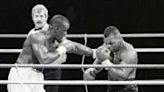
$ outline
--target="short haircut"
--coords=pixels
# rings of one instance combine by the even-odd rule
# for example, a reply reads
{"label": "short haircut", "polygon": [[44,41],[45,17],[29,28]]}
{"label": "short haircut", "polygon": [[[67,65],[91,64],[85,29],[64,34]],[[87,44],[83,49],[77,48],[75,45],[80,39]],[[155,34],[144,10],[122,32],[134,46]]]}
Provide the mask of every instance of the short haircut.
{"label": "short haircut", "polygon": [[107,26],[109,27],[105,28],[104,32],[104,36],[105,38],[109,36],[110,35],[119,36],[120,34],[120,32],[118,28],[114,26]]}
{"label": "short haircut", "polygon": [[44,11],[45,14],[48,18],[48,9],[42,4],[39,4],[35,5],[32,9],[32,17],[35,11],[40,13],[40,12]]}
{"label": "short haircut", "polygon": [[64,25],[67,31],[70,27],[70,24],[68,19],[64,16],[59,14],[55,15],[51,18],[51,19],[49,23],[51,25],[55,24],[56,22],[60,23]]}

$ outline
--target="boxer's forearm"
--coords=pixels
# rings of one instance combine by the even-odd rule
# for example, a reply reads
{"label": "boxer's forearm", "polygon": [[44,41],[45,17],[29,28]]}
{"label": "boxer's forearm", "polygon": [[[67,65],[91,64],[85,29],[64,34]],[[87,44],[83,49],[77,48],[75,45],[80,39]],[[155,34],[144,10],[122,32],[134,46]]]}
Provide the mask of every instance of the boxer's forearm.
{"label": "boxer's forearm", "polygon": [[58,52],[54,53],[56,54],[52,53],[54,54],[48,54],[49,56],[46,61],[46,63],[51,63],[57,60],[60,56]]}
{"label": "boxer's forearm", "polygon": [[113,74],[111,75],[114,76],[118,79],[125,80],[123,79],[127,79],[127,78],[129,74],[129,72],[128,74],[126,70],[125,72],[123,68],[109,68],[108,70],[108,74],[109,73]]}
{"label": "boxer's forearm", "polygon": [[43,56],[38,58],[39,62],[42,64],[48,64],[52,63],[60,57],[60,54],[57,52],[53,53],[47,53],[47,54]]}
{"label": "boxer's forearm", "polygon": [[[101,64],[99,59],[96,59],[93,63],[93,65],[100,64]],[[98,73],[104,69],[102,68],[95,68],[96,72],[97,73]]]}
{"label": "boxer's forearm", "polygon": [[75,46],[73,50],[73,53],[80,55],[93,56],[94,50],[88,47],[78,43],[75,43]]}

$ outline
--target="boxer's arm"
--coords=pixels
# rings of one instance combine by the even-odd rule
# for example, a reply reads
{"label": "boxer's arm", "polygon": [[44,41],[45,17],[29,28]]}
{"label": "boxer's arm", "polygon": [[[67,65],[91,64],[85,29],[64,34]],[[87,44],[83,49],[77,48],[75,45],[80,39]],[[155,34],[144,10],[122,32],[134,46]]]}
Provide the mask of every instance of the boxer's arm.
{"label": "boxer's arm", "polygon": [[60,53],[58,51],[52,52],[48,52],[48,50],[44,45],[42,38],[37,36],[37,38],[35,35],[31,35],[31,40],[30,38],[32,47],[34,53],[36,56],[38,60],[41,64],[48,64],[53,62],[57,59],[58,59],[59,56],[60,58]]}
{"label": "boxer's arm", "polygon": [[[92,65],[101,64],[100,62],[102,61],[98,59],[94,59],[96,60],[92,63],[94,64]],[[104,69],[102,68],[95,68],[96,72],[95,70],[96,74],[102,71]]]}
{"label": "boxer's arm", "polygon": [[[113,77],[118,79],[119,80],[123,80],[127,79],[127,78],[129,75],[135,68],[108,68],[108,73],[110,73]],[[126,55],[124,55],[122,56],[122,60],[120,64],[120,65],[131,64],[137,64],[138,60],[137,55],[135,52],[131,52]],[[107,64],[110,65],[112,65],[112,63]]]}
{"label": "boxer's arm", "polygon": [[[96,76],[103,68],[90,68],[86,69],[83,75],[83,79],[86,80],[94,80]],[[100,64],[99,62],[101,61],[97,59],[96,58],[93,64],[93,65]]]}
{"label": "boxer's arm", "polygon": [[90,48],[91,47],[88,47],[79,43],[68,40],[66,41],[68,42],[62,43],[60,44],[67,48],[68,53],[72,53],[80,55],[93,56],[94,56],[95,59],[95,50]]}
{"label": "boxer's arm", "polygon": [[90,48],[86,46],[79,43],[73,42],[71,42],[75,45],[74,46],[73,52],[76,54],[82,55],[91,56],[93,55],[93,49]]}

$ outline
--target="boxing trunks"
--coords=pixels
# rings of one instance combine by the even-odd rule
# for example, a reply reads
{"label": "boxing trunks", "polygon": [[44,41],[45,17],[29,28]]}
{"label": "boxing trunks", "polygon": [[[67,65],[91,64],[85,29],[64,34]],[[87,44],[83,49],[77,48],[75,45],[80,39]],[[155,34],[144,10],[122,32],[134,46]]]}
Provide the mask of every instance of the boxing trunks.
{"label": "boxing trunks", "polygon": [[31,68],[27,67],[29,68],[24,68],[12,67],[10,70],[8,77],[8,80],[11,81],[18,81],[21,83],[19,84],[8,84],[7,87],[8,92],[45,92],[44,87],[44,85],[42,84],[36,84],[38,85],[34,84],[23,84],[22,80],[23,81],[44,81],[44,78],[43,73],[35,69]]}

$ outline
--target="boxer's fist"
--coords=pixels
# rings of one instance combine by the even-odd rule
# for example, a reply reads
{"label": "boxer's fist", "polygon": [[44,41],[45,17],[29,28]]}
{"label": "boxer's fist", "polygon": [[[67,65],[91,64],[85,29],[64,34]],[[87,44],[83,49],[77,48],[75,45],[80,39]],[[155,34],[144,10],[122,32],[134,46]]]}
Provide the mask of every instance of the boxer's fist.
{"label": "boxer's fist", "polygon": [[100,46],[102,47],[97,48],[96,53],[97,59],[98,59],[102,61],[107,60],[105,59],[110,59],[111,57],[110,58],[111,51],[109,50],[110,49],[105,46]]}
{"label": "boxer's fist", "polygon": [[93,68],[89,68],[87,69],[86,69],[83,75],[83,79],[86,80],[94,80],[96,76],[96,70]]}

